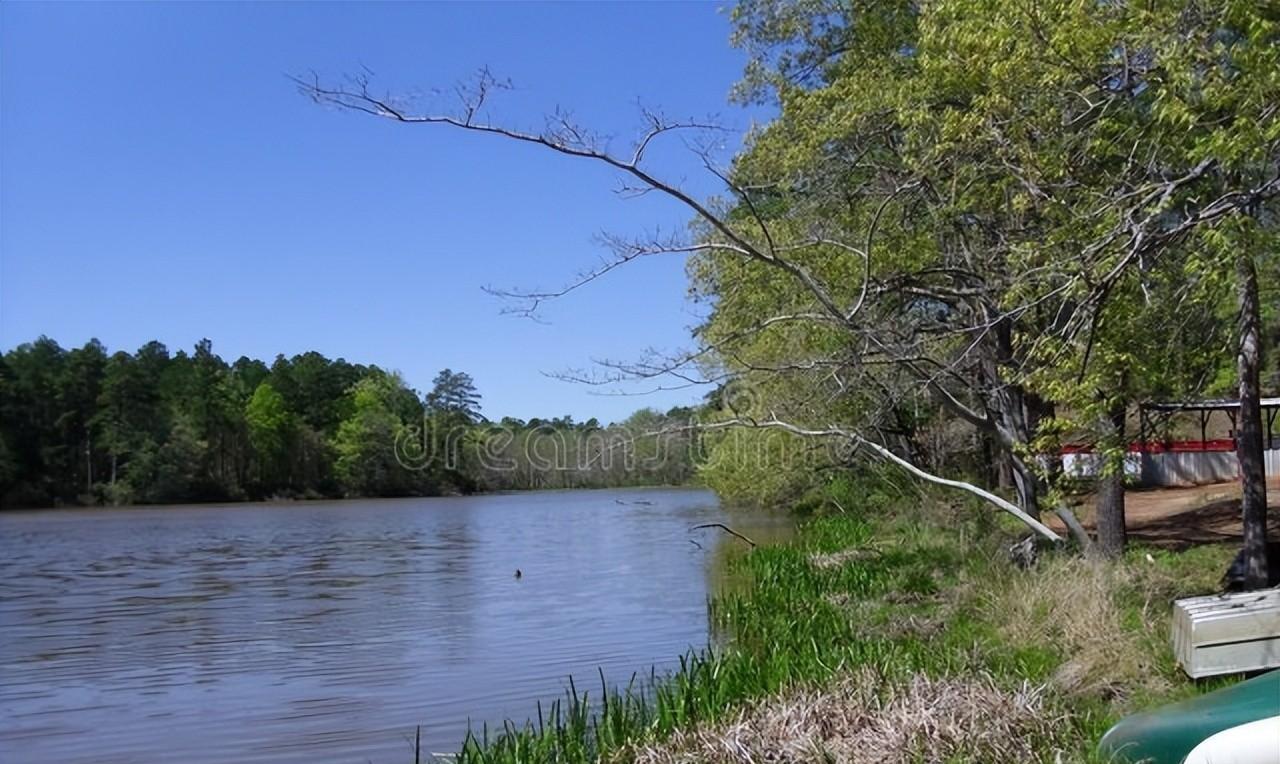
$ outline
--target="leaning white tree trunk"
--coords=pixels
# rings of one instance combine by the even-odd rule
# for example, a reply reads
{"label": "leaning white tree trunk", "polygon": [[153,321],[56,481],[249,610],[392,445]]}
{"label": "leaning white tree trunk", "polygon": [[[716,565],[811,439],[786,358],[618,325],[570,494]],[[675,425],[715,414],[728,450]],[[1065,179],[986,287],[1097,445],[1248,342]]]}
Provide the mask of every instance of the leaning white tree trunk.
{"label": "leaning white tree trunk", "polygon": [[1038,520],[1029,515],[1016,505],[980,487],[964,481],[945,478],[928,472],[909,462],[882,445],[853,434],[849,435],[861,445],[868,447],[880,457],[901,467],[924,481],[965,491],[982,499],[1011,514],[1044,538],[1060,543],[1063,539]]}
{"label": "leaning white tree trunk", "polygon": [[713,423],[694,425],[698,429],[710,430],[734,427],[750,427],[779,429],[797,435],[811,437],[834,437],[847,439],[860,446],[865,446],[880,458],[904,469],[916,477],[927,482],[961,490],[978,497],[1015,517],[1043,538],[1057,543],[1063,541],[1062,537],[1015,504],[972,483],[946,478],[929,472],[898,455],[885,446],[846,429],[833,426],[823,429],[811,429],[773,418],[761,421],[737,418]]}

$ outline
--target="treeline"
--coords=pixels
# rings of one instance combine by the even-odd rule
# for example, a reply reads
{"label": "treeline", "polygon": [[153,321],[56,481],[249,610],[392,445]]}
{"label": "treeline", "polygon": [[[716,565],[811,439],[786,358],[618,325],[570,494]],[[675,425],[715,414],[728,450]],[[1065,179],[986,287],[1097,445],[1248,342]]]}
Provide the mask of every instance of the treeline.
{"label": "treeline", "polygon": [[[693,476],[694,440],[677,432],[692,410],[639,411],[624,423],[603,427],[594,419],[578,424],[570,418],[488,421],[481,415],[480,396],[469,374],[444,369],[424,396],[408,386],[396,372],[308,352],[268,363],[243,356],[230,364],[214,353],[210,340],[201,340],[190,353],[150,341],[134,352],[109,352],[97,339],[70,350],[44,336],[0,356],[0,505],[6,508],[78,504],[122,504],[330,497],[440,495],[490,490],[684,483]],[[660,437],[645,434],[665,430],[677,431]]]}

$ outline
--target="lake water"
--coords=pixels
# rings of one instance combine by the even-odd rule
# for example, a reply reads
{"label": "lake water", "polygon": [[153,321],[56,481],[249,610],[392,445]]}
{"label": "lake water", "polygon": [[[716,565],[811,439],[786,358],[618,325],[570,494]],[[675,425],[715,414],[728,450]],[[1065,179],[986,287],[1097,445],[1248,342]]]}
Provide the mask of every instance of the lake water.
{"label": "lake water", "polygon": [[[690,531],[693,525],[727,520],[712,494],[693,489],[529,493],[451,498],[0,513],[0,747],[5,762],[334,762],[411,763],[414,727],[420,725],[426,751],[456,752],[469,724],[528,718],[536,701],[558,697],[569,675],[594,688],[600,666],[611,682],[624,682],[635,672],[670,668],[680,653],[708,643],[707,599],[729,546],[743,543],[715,530]],[[733,526],[767,537],[786,533],[782,520],[734,516]]]}

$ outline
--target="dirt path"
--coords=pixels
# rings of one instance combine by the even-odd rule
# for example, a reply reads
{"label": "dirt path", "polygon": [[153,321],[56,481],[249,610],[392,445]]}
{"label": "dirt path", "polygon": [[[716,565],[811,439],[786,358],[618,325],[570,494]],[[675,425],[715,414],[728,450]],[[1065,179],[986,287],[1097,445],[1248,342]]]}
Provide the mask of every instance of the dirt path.
{"label": "dirt path", "polygon": [[[1174,488],[1131,490],[1126,493],[1126,519],[1130,540],[1160,546],[1179,548],[1195,544],[1237,542],[1241,539],[1242,530],[1239,505],[1241,490],[1238,481],[1185,488]],[[1280,475],[1268,480],[1269,532],[1272,538],[1280,539]],[[1093,528],[1094,498],[1089,496],[1075,506],[1085,527]],[[1056,530],[1064,529],[1055,516],[1046,523]]]}

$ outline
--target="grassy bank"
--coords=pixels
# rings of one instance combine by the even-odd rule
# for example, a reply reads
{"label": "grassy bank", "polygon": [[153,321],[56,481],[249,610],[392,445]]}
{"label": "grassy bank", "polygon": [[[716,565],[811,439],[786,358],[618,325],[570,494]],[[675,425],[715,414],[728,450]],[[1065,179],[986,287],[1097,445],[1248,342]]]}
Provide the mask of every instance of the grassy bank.
{"label": "grassy bank", "polygon": [[844,514],[807,520],[792,543],[745,552],[730,563],[748,585],[711,603],[712,619],[728,640],[722,650],[687,656],[673,676],[636,683],[621,691],[575,686],[561,702],[536,710],[531,723],[476,733],[466,741],[459,762],[550,762],[839,761],[1090,761],[1092,747],[1106,727],[1125,712],[1204,690],[1181,677],[1167,650],[1170,599],[1212,590],[1233,550],[1203,546],[1180,554],[1135,548],[1120,562],[1102,564],[1051,554],[1031,571],[1014,569],[1003,552],[1015,531],[992,520],[985,510],[925,500],[921,509],[896,512],[893,520]]}

